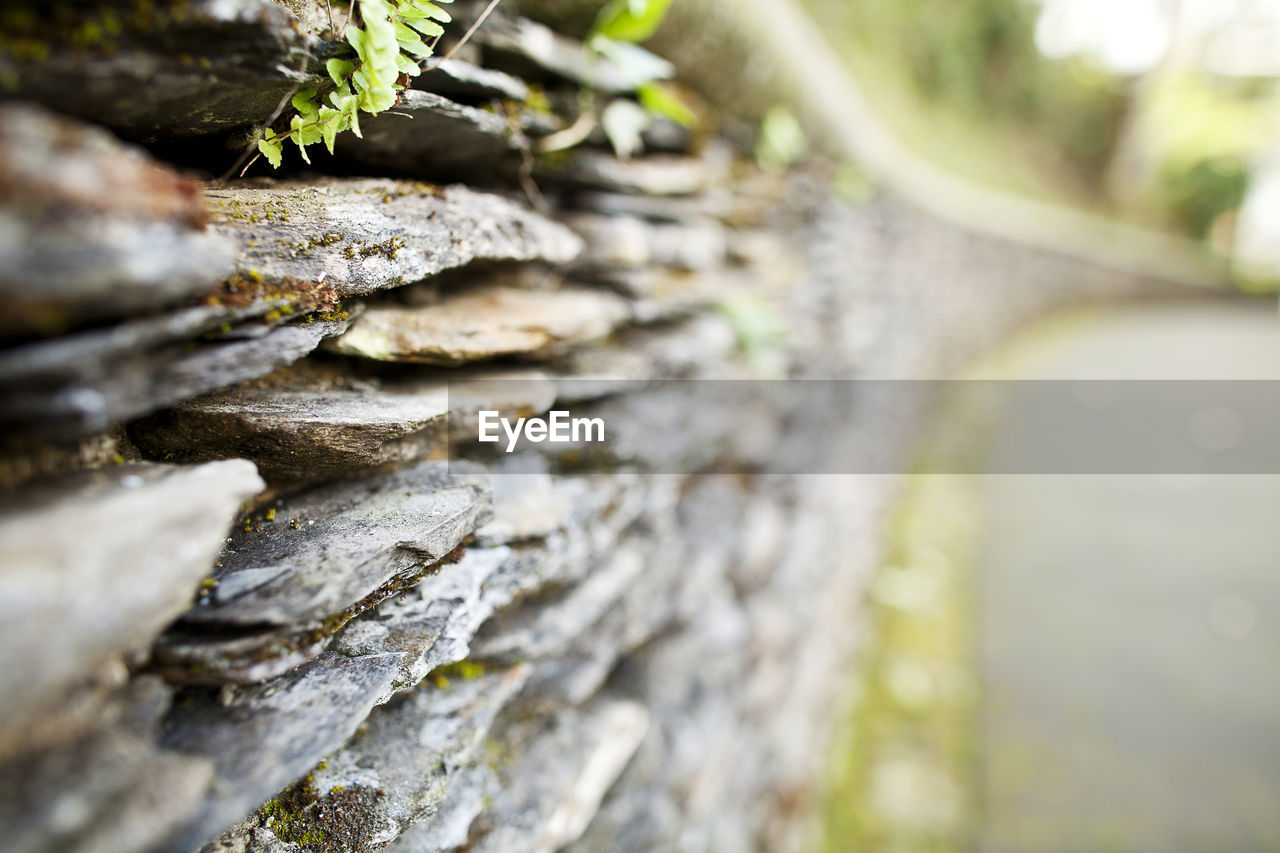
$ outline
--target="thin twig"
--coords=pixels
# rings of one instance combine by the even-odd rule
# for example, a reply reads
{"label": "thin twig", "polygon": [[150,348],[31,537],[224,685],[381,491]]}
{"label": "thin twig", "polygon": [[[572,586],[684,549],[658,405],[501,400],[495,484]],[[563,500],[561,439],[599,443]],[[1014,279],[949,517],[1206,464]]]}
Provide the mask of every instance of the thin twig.
{"label": "thin twig", "polygon": [[243,177],[250,167],[259,160],[261,156],[260,152],[253,156],[239,173],[239,177]]}
{"label": "thin twig", "polygon": [[[243,152],[226,172],[212,183],[215,185],[223,183],[230,178],[233,173],[243,165],[245,170],[240,172],[241,177],[251,164],[256,161],[256,157],[246,163],[251,154],[256,151],[256,138],[248,144]],[[267,128],[276,121],[301,87],[294,87],[285,94],[262,126]],[[306,62],[298,71],[299,75],[305,71]]]}
{"label": "thin twig", "polygon": [[521,156],[521,162],[518,172],[519,181],[532,206],[538,211],[545,214],[550,212],[550,207],[533,178],[533,171],[535,163],[531,144],[519,123],[518,117],[504,103],[502,107],[512,141],[516,146]]}
{"label": "thin twig", "polygon": [[538,141],[537,148],[540,153],[550,153],[570,149],[587,139],[597,126],[597,121],[594,115],[589,113],[582,113],[569,127],[544,137]]}
{"label": "thin twig", "polygon": [[466,32],[460,41],[456,44],[442,57],[430,65],[426,70],[435,70],[444,62],[450,60],[470,40],[499,4],[502,0],[490,0],[488,5],[476,21]]}

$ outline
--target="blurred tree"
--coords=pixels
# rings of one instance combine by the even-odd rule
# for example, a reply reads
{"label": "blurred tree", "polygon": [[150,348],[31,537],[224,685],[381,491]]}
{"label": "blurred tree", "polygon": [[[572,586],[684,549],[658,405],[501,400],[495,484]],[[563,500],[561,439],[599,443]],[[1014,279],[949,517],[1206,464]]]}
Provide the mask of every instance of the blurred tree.
{"label": "blurred tree", "polygon": [[[1125,106],[1125,92],[1117,79],[1082,60],[1048,61],[1038,52],[1034,35],[1039,6],[1026,0],[858,0],[805,0],[875,97],[900,84],[913,104],[890,104],[887,119],[908,137],[904,141],[936,145],[955,144],[965,149],[963,157],[942,156],[945,163],[980,180],[1094,207],[1106,207],[1106,169],[1117,141]],[[934,114],[943,138],[929,141],[928,121],[922,126],[917,117],[903,116],[902,109],[918,108]]]}

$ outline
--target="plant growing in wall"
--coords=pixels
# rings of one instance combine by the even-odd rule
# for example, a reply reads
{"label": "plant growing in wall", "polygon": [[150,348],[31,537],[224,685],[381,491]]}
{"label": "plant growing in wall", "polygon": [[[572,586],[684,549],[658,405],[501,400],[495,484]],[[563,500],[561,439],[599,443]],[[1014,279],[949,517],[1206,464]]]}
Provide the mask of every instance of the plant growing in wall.
{"label": "plant growing in wall", "polygon": [[[435,43],[444,32],[442,25],[451,21],[451,15],[439,6],[454,0],[352,0],[350,14],[342,36],[355,52],[354,59],[330,58],[325,65],[333,88],[322,95],[313,86],[295,92],[290,101],[294,111],[287,131],[265,127],[257,140],[257,150],[274,168],[280,166],[286,141],[295,144],[308,164],[307,146],[322,142],[332,154],[337,136],[348,130],[360,136],[359,114],[375,115],[393,107],[410,79],[421,73],[421,63],[433,55]],[[497,5],[493,2],[485,14]]]}
{"label": "plant growing in wall", "polygon": [[574,126],[544,139],[540,149],[545,152],[568,149],[584,141],[598,124],[603,130],[616,153],[625,159],[639,150],[642,134],[657,116],[665,117],[685,126],[692,126],[696,120],[694,113],[661,82],[673,74],[672,65],[639,45],[654,35],[664,20],[673,0],[611,0],[601,8],[585,44],[592,58],[609,60],[633,86],[634,97],[615,97],[597,113],[594,92],[583,90],[581,118]]}

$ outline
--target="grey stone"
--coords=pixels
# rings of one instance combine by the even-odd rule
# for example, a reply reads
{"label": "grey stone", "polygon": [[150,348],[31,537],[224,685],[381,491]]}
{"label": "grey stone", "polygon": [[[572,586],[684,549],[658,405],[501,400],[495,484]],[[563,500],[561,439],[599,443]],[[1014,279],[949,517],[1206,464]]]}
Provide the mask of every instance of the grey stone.
{"label": "grey stone", "polygon": [[566,194],[564,204],[569,209],[611,215],[624,215],[635,216],[658,222],[677,222],[704,217],[723,219],[731,215],[735,199],[725,187],[711,186],[700,195],[684,196],[646,196],[617,191],[578,189]]}
{"label": "grey stone", "polygon": [[473,644],[473,653],[483,659],[526,659],[550,656],[563,649],[604,614],[636,580],[645,567],[644,556],[637,550],[623,547],[616,550],[582,582],[567,592],[550,598],[540,597],[528,607],[520,608],[487,625]]}
{"label": "grey stone", "polygon": [[591,55],[581,42],[560,35],[542,25],[528,19],[494,16],[477,33],[476,38],[484,48],[487,62],[530,78],[539,72],[556,76],[598,91],[612,93],[629,93],[645,81],[673,76],[675,68],[655,56],[646,75],[638,75],[606,58]]}
{"label": "grey stone", "polygon": [[[532,456],[521,456],[518,460],[493,469],[491,475],[493,494],[494,518],[476,534],[479,541],[491,544],[510,544],[544,538],[562,529],[569,519],[571,510],[565,494],[557,490],[542,461]],[[526,460],[532,464],[524,466]]]}
{"label": "grey stone", "polygon": [[469,656],[469,642],[479,627],[492,613],[494,601],[482,597],[484,585],[500,569],[521,558],[509,548],[468,548],[456,562],[442,566],[438,572],[411,589],[387,601],[348,625],[336,639],[333,648],[352,657],[380,651],[397,651],[404,655],[393,686],[397,690],[413,687],[435,668],[463,660]]}
{"label": "grey stone", "polygon": [[344,298],[422,280],[443,271],[481,260],[568,262],[578,255],[582,242],[567,229],[507,199],[457,186],[439,188],[421,183],[367,179],[322,179],[309,182],[250,181],[207,193],[215,222],[211,230],[237,238],[243,248],[237,264],[245,277],[264,280],[273,287],[297,281],[304,292],[323,288]]}
{"label": "grey stone", "polygon": [[180,459],[235,456],[252,459],[265,476],[293,484],[355,474],[374,467],[409,464],[427,458],[445,458],[453,443],[476,441],[478,410],[497,410],[509,415],[545,411],[554,402],[555,386],[544,374],[529,370],[443,372],[436,378],[398,380],[358,379],[343,373],[309,385],[306,377],[280,377],[281,387],[232,387],[219,394],[195,399],[132,425],[129,431],[140,450],[151,457]]}
{"label": "grey stone", "polygon": [[444,297],[438,304],[407,308],[386,306],[371,308],[350,331],[329,344],[335,352],[377,360],[452,365],[507,356],[541,357],[605,336],[626,319],[628,311],[624,302],[614,295],[587,290],[527,290],[497,285],[477,288]]}
{"label": "grey stone", "polygon": [[720,314],[706,313],[664,324],[624,330],[603,344],[573,351],[561,363],[562,374],[558,374],[557,395],[561,402],[574,402],[597,398],[605,393],[621,393],[638,390],[645,380],[683,378],[732,378],[744,376],[744,365],[739,356],[737,337],[727,318]]}
{"label": "grey stone", "polygon": [[535,176],[553,183],[561,183],[576,187],[650,196],[689,196],[702,192],[712,186],[720,175],[720,171],[704,160],[675,155],[656,155],[625,161],[621,161],[602,151],[580,150],[565,164],[549,165],[542,163],[535,171]]}
{"label": "grey stone", "polygon": [[292,14],[270,0],[196,0],[186,3],[136,5],[125,0],[111,0],[91,7],[68,4],[29,4],[5,18],[6,46],[0,53],[0,78],[21,97],[56,105],[60,111],[101,123],[128,137],[146,141],[211,133],[264,121],[288,92],[319,79],[313,75],[321,45],[297,32]]}
{"label": "grey stone", "polygon": [[183,615],[182,625],[160,639],[154,651],[156,661],[171,678],[192,683],[254,682],[278,675],[315,656],[350,618],[413,584],[460,545],[489,515],[489,500],[482,478],[470,466],[431,463],[359,481],[326,485],[293,498],[238,529],[223,554],[206,597]]}
{"label": "grey stone", "polygon": [[375,392],[346,389],[319,391],[276,389],[232,389],[219,396],[196,398],[134,426],[135,443],[148,455],[184,454],[246,457],[254,460],[265,475],[295,479],[322,479],[384,464],[410,462],[423,457],[431,447],[444,445],[449,419],[449,389],[447,383],[435,382],[402,389],[385,389]]}
{"label": "grey stone", "polygon": [[66,484],[25,491],[20,505],[11,497],[0,521],[0,549],[7,557],[0,578],[0,645],[10,657],[0,676],[0,729],[41,711],[42,704],[113,656],[141,647],[188,606],[202,577],[209,571],[240,504],[263,488],[251,462],[233,459],[192,468],[152,465],[128,465],[78,477]]}
{"label": "grey stone", "polygon": [[489,807],[473,825],[471,849],[478,851],[528,851],[532,853],[550,853],[578,839],[586,829],[607,792],[647,734],[651,714],[639,703],[602,694],[583,708],[565,710],[548,721],[542,720],[529,723],[528,744],[514,764],[500,772],[502,784]]}
{"label": "grey stone", "polygon": [[578,264],[585,269],[597,270],[615,267],[638,269],[656,265],[673,269],[700,272],[722,267],[727,261],[728,238],[725,229],[719,222],[709,219],[689,219],[676,223],[654,223],[637,217],[577,214],[566,217],[565,222],[586,240],[586,249]]}
{"label": "grey stone", "polygon": [[562,123],[550,116],[515,108],[510,120],[500,112],[463,105],[427,91],[407,90],[393,110],[361,120],[362,138],[343,139],[336,150],[339,155],[365,165],[417,177],[457,180],[462,179],[490,183],[501,173],[506,154],[518,151],[510,126],[513,121],[528,136],[543,136],[559,128]]}
{"label": "grey stone", "polygon": [[176,704],[165,723],[162,743],[167,749],[212,760],[216,773],[213,786],[198,812],[171,836],[167,849],[193,849],[229,827],[346,742],[380,699],[387,695],[401,656],[393,653],[350,658],[328,652],[287,675],[259,686],[238,689],[228,699],[212,693],[195,694]]}
{"label": "grey stone", "polygon": [[523,80],[496,70],[482,67],[455,59],[449,59],[440,63],[414,80],[413,87],[450,98],[483,99],[506,99],[524,102],[529,96],[529,87]]}
{"label": "grey stone", "polygon": [[205,209],[195,180],[177,174],[136,147],[123,144],[103,130],[26,105],[0,102],[0,147],[8,153],[0,162],[0,293],[7,305],[0,323],[0,336],[61,333],[80,324],[154,310],[210,289],[231,272],[236,248],[230,239],[204,232]]}
{"label": "grey stone", "polygon": [[344,332],[350,321],[346,311],[327,320],[265,328],[263,335],[223,341],[193,340],[189,336],[227,316],[219,307],[205,307],[185,310],[171,317],[140,321],[17,347],[0,354],[0,392],[6,396],[6,406],[0,413],[0,431],[17,440],[50,440],[75,438],[103,431],[122,422],[212,390],[271,372],[312,352],[324,337]]}
{"label": "grey stone", "polygon": [[153,849],[198,807],[213,778],[212,761],[159,750],[153,740],[169,703],[169,692],[156,678],[140,678],[115,693],[99,711],[88,730],[42,751],[17,756],[0,765],[0,829],[4,834],[6,849],[15,853],[133,853]]}
{"label": "grey stone", "polygon": [[[433,813],[456,779],[485,758],[486,737],[495,717],[522,685],[530,667],[522,665],[465,679],[451,680],[447,687],[424,686],[393,705],[374,709],[355,738],[327,758],[322,766],[282,795],[297,806],[290,816],[290,835],[311,832],[344,849],[374,849],[396,839],[405,828]],[[217,844],[242,842],[232,849],[265,853],[281,843],[272,830],[277,825],[271,814],[258,814]]]}
{"label": "grey stone", "polygon": [[463,769],[456,776],[452,785],[433,813],[422,821],[411,826],[386,848],[391,853],[439,853],[463,846],[466,842],[472,823],[491,801],[497,785],[494,772],[488,766],[478,765]]}

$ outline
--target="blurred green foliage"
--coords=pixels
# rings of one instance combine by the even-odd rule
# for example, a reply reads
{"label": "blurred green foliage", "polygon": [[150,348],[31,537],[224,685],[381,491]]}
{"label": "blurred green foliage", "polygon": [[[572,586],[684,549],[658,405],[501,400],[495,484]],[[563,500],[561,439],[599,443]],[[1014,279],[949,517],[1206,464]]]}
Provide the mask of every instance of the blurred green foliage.
{"label": "blurred green foliage", "polygon": [[1159,168],[1153,202],[1170,227],[1198,238],[1207,238],[1221,215],[1240,208],[1250,183],[1250,164],[1255,153],[1272,143],[1280,126],[1280,108],[1274,81],[1243,78],[1227,79],[1182,72],[1165,75],[1156,81],[1144,102],[1143,148]]}
{"label": "blurred green foliage", "polygon": [[[1124,88],[1113,78],[1081,61],[1048,62],[1039,54],[1033,38],[1038,6],[1025,0],[857,0],[806,0],[807,4],[883,109],[887,90],[899,88],[898,103],[890,103],[887,118],[909,145],[940,146],[952,142],[966,150],[963,157],[943,155],[943,163],[980,180],[1038,194],[1057,194],[1077,203],[1099,204],[1105,191],[1103,176],[1118,137],[1125,106]],[[903,116],[903,109],[921,109],[934,114],[922,122],[920,116]]]}
{"label": "blurred green foliage", "polygon": [[1231,214],[1244,202],[1256,153],[1274,143],[1280,129],[1280,99],[1275,80],[1216,77],[1177,67],[1158,67],[1146,78],[1120,78],[1084,57],[1053,61],[1041,55],[1034,40],[1040,6],[1031,0],[803,0],[845,59],[882,117],[908,149],[972,180],[999,188],[1128,219],[1212,242],[1219,251],[1231,252]]}

